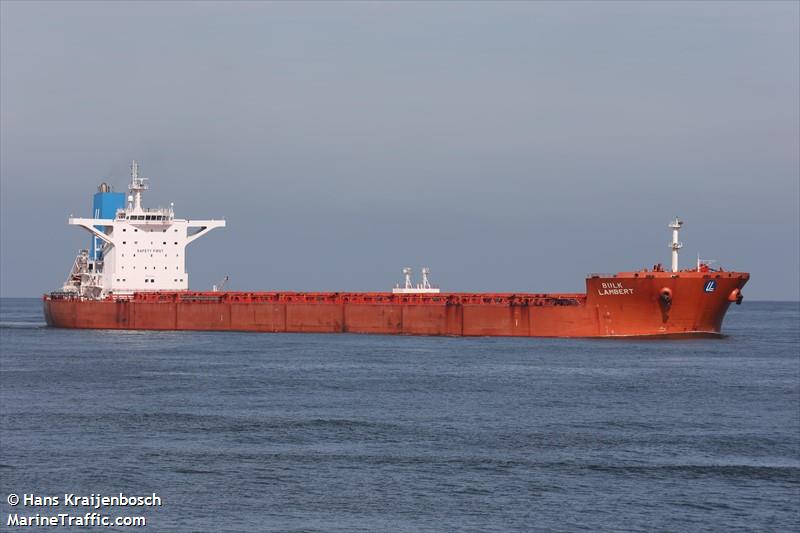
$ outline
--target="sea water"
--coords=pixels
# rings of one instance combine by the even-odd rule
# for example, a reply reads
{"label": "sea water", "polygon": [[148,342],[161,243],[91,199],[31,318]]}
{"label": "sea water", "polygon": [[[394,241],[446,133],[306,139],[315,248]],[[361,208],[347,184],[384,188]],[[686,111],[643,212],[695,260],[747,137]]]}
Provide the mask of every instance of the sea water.
{"label": "sea water", "polygon": [[[11,515],[71,515],[144,516],[149,531],[516,531],[546,530],[797,531],[800,527],[800,303],[749,302],[730,308],[723,339],[627,341],[518,338],[449,338],[397,336],[63,330],[45,327],[39,299],[4,299],[0,301],[0,497],[4,529]],[[160,506],[65,506],[64,495],[159,496]],[[9,505],[10,494],[59,497],[58,505]]]}

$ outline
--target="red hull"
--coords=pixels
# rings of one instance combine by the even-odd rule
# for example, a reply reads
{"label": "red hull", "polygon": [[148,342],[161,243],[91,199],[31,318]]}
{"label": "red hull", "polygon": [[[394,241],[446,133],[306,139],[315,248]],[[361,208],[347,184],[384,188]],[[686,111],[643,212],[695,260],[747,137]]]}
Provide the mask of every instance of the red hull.
{"label": "red hull", "polygon": [[[719,335],[726,310],[732,302],[742,298],[740,291],[750,277],[745,273],[723,272],[688,272],[672,273],[643,271],[588,277],[586,294],[495,294],[443,293],[439,294],[228,292],[197,293],[193,292],[137,293],[131,297],[100,300],[84,300],[54,295],[44,296],[44,313],[49,326],[68,328],[158,330],[201,330],[336,333],[343,332],[385,334],[475,336],[588,337],[683,335]],[[706,290],[711,279],[715,282],[713,291]]]}

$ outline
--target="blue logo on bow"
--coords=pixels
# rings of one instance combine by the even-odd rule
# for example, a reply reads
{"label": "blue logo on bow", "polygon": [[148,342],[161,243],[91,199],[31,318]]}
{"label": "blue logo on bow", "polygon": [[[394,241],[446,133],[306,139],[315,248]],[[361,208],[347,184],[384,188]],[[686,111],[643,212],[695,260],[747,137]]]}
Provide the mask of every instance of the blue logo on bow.
{"label": "blue logo on bow", "polygon": [[710,293],[714,292],[717,286],[717,282],[714,280],[711,280],[707,281],[704,287],[704,292],[709,293]]}

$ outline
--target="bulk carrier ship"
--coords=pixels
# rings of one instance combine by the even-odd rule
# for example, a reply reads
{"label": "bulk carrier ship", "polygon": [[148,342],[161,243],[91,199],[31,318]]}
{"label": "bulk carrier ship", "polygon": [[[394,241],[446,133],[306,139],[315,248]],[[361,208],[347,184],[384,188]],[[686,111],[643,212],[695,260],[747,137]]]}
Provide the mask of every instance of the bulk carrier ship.
{"label": "bulk carrier ship", "polygon": [[173,207],[152,209],[142,207],[142,195],[149,187],[147,178],[139,177],[138,164],[133,161],[127,196],[101,184],[93,199],[93,218],[70,218],[68,222],[92,233],[91,248],[80,251],[62,289],[43,296],[44,315],[49,326],[65,328],[156,330],[209,330],[271,332],[356,333],[414,335],[559,337],[690,336],[719,336],[725,313],[731,303],[742,303],[742,288],[749,279],[749,273],[725,271],[699,259],[694,269],[678,269],[679,231],[683,223],[676,217],[671,223],[671,268],[667,270],[657,264],[652,269],[586,276],[586,293],[479,293],[443,292],[429,284],[427,269],[423,269],[422,283],[413,284],[409,267],[403,270],[406,282],[387,292],[225,292],[220,286],[205,292],[190,291],[186,262],[186,246],[216,228],[225,227],[225,220],[192,220],[176,218]]}

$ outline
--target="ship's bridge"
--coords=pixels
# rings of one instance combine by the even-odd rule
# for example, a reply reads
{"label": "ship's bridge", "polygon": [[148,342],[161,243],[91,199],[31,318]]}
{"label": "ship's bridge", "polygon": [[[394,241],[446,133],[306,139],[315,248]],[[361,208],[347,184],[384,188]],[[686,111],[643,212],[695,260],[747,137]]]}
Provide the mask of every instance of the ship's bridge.
{"label": "ship's bridge", "polygon": [[149,221],[157,222],[170,221],[174,219],[174,214],[171,210],[153,209],[146,212],[133,214],[122,210],[117,214],[117,219],[124,220],[133,220],[141,222],[151,222]]}

